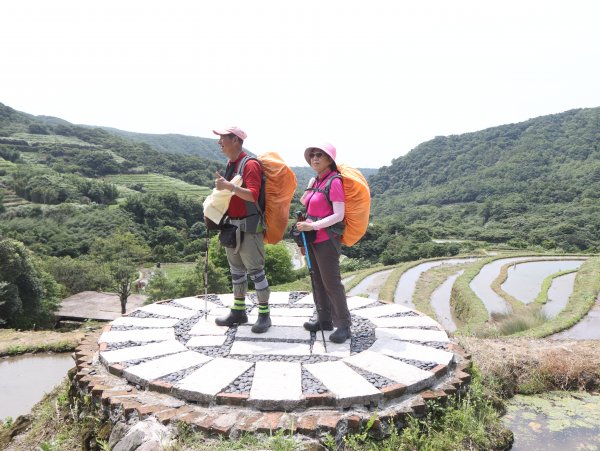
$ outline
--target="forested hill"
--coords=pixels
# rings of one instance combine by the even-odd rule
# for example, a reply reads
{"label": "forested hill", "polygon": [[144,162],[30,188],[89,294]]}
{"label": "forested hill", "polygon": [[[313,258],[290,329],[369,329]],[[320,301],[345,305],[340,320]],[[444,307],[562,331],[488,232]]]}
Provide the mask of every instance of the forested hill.
{"label": "forested hill", "polygon": [[153,148],[163,152],[178,153],[197,156],[203,158],[224,162],[227,160],[219,146],[216,139],[198,137],[175,134],[159,134],[137,133],[106,127],[101,127],[110,133],[123,137],[136,142],[148,143]]}
{"label": "forested hill", "polygon": [[42,165],[60,173],[71,173],[88,177],[101,177],[112,174],[157,173],[176,178],[201,186],[211,186],[214,182],[214,171],[223,165],[212,159],[206,159],[191,155],[171,154],[156,150],[146,143],[133,141],[110,133],[103,129],[75,125],[58,118],[31,115],[17,111],[0,103],[0,157],[6,160]]}
{"label": "forested hill", "polygon": [[599,249],[600,223],[600,108],[571,110],[563,113],[534,118],[524,122],[491,128],[477,132],[433,139],[418,146],[405,156],[395,159],[389,167],[384,167],[369,179],[374,201],[372,210],[375,217],[401,216],[404,221],[428,225],[436,238],[466,238],[497,242],[512,241],[517,244],[535,244],[550,247],[557,245],[567,250]]}

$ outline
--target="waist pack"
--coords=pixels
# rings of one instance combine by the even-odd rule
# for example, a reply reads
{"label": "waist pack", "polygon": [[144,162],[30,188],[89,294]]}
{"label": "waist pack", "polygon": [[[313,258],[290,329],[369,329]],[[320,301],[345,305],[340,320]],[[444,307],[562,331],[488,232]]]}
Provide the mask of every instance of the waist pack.
{"label": "waist pack", "polygon": [[219,241],[223,246],[237,250],[241,244],[243,240],[243,234],[239,231],[237,226],[232,224],[226,223],[221,226],[219,237]]}

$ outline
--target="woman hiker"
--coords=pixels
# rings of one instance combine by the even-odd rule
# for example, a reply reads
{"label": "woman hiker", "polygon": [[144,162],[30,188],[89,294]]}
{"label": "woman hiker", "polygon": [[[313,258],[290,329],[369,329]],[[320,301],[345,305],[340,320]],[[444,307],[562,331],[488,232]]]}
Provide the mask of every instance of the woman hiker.
{"label": "woman hiker", "polygon": [[[348,309],[345,290],[341,280],[339,259],[341,247],[340,239],[345,211],[345,198],[343,186],[335,161],[336,157],[336,149],[332,144],[326,143],[320,146],[307,148],[304,153],[305,159],[316,173],[316,177],[311,179],[307,188],[300,200],[306,207],[306,220],[296,223],[297,230],[301,232],[317,231],[313,243],[307,244],[310,261],[313,269],[314,298],[318,314],[318,320],[305,322],[303,328],[314,333],[322,329],[329,331],[337,328],[329,337],[330,342],[343,343],[351,336],[351,317]],[[325,191],[329,187],[328,198]]]}

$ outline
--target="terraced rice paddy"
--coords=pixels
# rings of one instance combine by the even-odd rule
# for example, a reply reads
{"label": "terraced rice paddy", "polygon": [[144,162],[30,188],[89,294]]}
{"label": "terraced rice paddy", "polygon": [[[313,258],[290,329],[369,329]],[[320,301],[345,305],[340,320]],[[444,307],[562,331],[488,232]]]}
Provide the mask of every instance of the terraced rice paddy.
{"label": "terraced rice paddy", "polygon": [[[595,338],[594,330],[600,330],[600,303],[598,299],[600,288],[600,257],[590,256],[567,256],[506,254],[485,258],[465,258],[441,259],[403,264],[392,268],[383,266],[379,271],[366,271],[355,276],[347,289],[349,294],[368,297],[377,296],[387,283],[387,291],[393,291],[393,302],[414,307],[437,320],[446,330],[462,334],[509,335],[578,339]],[[506,331],[497,325],[504,321],[514,321],[518,323],[517,330]],[[531,317],[536,319],[529,324],[521,317]],[[562,334],[555,334],[563,329]]]}
{"label": "terraced rice paddy", "polygon": [[124,174],[105,176],[106,180],[119,186],[126,188],[131,185],[139,184],[144,186],[144,192],[151,193],[162,193],[170,191],[175,192],[181,195],[187,195],[191,197],[204,198],[212,192],[210,188],[187,183],[181,180],[167,176],[153,173],[146,174]]}

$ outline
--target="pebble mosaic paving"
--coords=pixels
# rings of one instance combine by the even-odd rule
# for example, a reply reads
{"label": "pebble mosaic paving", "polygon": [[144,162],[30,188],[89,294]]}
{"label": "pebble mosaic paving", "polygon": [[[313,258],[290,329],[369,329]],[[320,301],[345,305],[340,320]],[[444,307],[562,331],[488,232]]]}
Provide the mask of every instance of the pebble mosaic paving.
{"label": "pebble mosaic paving", "polygon": [[182,399],[211,405],[224,392],[246,397],[248,405],[263,410],[292,409],[299,405],[311,394],[325,390],[338,408],[357,405],[374,406],[383,399],[387,384],[404,386],[407,392],[434,388],[445,372],[433,370],[437,366],[451,366],[455,360],[450,341],[445,331],[436,321],[408,307],[359,297],[348,297],[348,303],[352,316],[352,338],[341,345],[328,341],[331,331],[324,332],[326,350],[321,332],[311,334],[303,328],[303,323],[316,315],[312,294],[297,292],[275,292],[271,294],[272,327],[265,334],[253,334],[250,327],[257,318],[257,309],[250,295],[247,300],[249,323],[231,328],[215,326],[215,316],[226,314],[233,301],[232,294],[189,297],[148,305],[112,322],[110,329],[100,336],[100,361],[107,367],[117,364],[123,367],[122,377],[142,388],[160,382],[172,384],[172,393]]}

